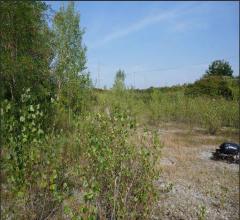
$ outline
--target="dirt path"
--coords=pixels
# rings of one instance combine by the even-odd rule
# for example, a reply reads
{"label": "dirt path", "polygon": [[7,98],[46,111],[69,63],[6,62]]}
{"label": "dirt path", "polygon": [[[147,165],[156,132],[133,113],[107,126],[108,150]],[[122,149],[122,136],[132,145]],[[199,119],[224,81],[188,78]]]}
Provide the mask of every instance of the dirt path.
{"label": "dirt path", "polygon": [[191,131],[188,129],[178,128],[164,127],[159,129],[159,135],[164,145],[161,162],[159,166],[162,170],[162,176],[158,183],[160,191],[160,200],[158,206],[155,211],[154,219],[230,219],[239,219],[239,165],[235,164],[230,164],[223,161],[215,161],[211,159],[212,152],[224,141],[237,141],[237,135],[226,135],[212,136],[205,134],[202,130],[194,129]]}

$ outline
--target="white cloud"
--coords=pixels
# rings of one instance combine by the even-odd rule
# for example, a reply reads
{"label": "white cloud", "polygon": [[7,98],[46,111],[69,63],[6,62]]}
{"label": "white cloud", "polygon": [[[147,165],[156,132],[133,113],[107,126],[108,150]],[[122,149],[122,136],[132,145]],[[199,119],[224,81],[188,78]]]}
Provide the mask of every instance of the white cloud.
{"label": "white cloud", "polygon": [[173,17],[177,15],[172,11],[169,12],[163,13],[146,17],[139,21],[128,26],[129,27],[124,27],[120,30],[107,34],[104,38],[97,42],[92,44],[92,47],[96,47],[101,46],[113,40],[124,37],[130,34],[138,31],[145,28],[146,27],[155,23],[172,18]]}
{"label": "white cloud", "polygon": [[190,4],[186,5],[184,4],[172,10],[158,11],[151,15],[145,17],[129,25],[130,26],[123,27],[119,30],[112,32],[108,34],[100,40],[96,42],[92,42],[90,45],[90,48],[96,48],[103,45],[116,39],[122,38],[128,35],[141,30],[151,25],[163,22],[170,22],[170,25],[172,25],[172,29],[176,31],[182,31],[188,28],[188,26],[193,26],[193,22],[182,22],[178,20],[181,15],[184,15],[190,12],[190,13],[195,9],[191,6],[194,4]]}

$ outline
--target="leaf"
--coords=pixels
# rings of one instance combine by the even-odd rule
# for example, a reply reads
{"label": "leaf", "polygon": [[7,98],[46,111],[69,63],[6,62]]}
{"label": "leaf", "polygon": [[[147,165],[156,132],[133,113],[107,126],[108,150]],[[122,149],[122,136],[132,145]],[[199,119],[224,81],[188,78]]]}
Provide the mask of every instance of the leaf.
{"label": "leaf", "polygon": [[39,135],[44,133],[42,129],[38,129],[38,135]]}
{"label": "leaf", "polygon": [[50,190],[55,191],[56,189],[56,184],[51,184],[50,186]]}
{"label": "leaf", "polygon": [[20,117],[20,122],[24,122],[25,121],[25,117],[23,116]]}
{"label": "leaf", "polygon": [[45,188],[47,185],[47,181],[43,180],[42,180],[40,184],[40,187]]}
{"label": "leaf", "polygon": [[29,110],[32,112],[34,112],[33,104],[32,106],[31,104]]}
{"label": "leaf", "polygon": [[65,183],[64,181],[63,187],[65,190],[68,186],[66,182]]}

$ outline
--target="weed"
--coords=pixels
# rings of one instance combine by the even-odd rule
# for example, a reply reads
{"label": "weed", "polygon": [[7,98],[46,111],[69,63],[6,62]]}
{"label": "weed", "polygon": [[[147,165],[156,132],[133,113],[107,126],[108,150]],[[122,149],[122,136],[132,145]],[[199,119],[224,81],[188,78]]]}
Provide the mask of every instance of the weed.
{"label": "weed", "polygon": [[206,207],[204,205],[200,205],[202,206],[199,206],[198,217],[199,220],[205,220],[206,218]]}

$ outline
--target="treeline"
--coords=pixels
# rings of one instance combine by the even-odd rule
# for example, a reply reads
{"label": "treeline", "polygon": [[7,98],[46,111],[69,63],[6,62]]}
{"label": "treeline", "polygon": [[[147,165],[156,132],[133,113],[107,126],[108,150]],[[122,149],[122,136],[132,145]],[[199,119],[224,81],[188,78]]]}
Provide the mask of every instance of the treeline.
{"label": "treeline", "polygon": [[[227,61],[223,60],[215,60],[210,64],[208,69],[207,69],[205,74],[198,80],[193,83],[186,83],[182,85],[176,85],[168,87],[151,87],[146,89],[142,89],[128,88],[137,93],[142,94],[149,95],[155,90],[163,93],[182,92],[187,96],[196,97],[202,97],[204,96],[210,98],[223,98],[229,100],[239,100],[239,76],[233,76],[233,71],[231,65]],[[104,91],[104,89],[99,89],[100,92]],[[117,77],[117,72],[116,75]],[[113,87],[114,89],[114,84]]]}
{"label": "treeline", "polygon": [[138,122],[142,125],[147,125],[152,124],[157,125],[160,123],[165,122],[186,123],[191,129],[195,126],[205,128],[208,133],[215,134],[220,131],[222,127],[239,128],[239,78],[233,76],[233,71],[229,63],[223,60],[216,60],[210,64],[204,75],[198,80],[193,83],[168,87],[155,88],[151,87],[147,89],[136,89],[132,88],[126,89],[125,86],[115,86],[118,84],[124,84],[124,78],[118,78],[116,73],[115,81],[112,90],[97,92],[100,105],[110,106],[114,103],[121,103],[121,105],[133,112],[136,117]]}

